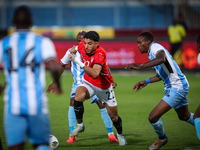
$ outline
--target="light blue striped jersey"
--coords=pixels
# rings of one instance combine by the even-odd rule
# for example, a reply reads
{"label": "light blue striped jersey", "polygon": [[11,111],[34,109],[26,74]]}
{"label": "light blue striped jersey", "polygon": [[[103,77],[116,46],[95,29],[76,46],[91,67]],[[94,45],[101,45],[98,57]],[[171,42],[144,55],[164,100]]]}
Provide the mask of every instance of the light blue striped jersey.
{"label": "light blue striped jersey", "polygon": [[155,59],[158,52],[163,51],[165,52],[165,63],[163,63],[159,65],[153,67],[153,68],[156,72],[158,77],[164,81],[165,89],[170,88],[187,89],[189,89],[189,84],[186,77],[181,71],[179,67],[173,58],[165,48],[161,45],[153,42],[153,44],[152,42],[148,51],[148,56],[149,60],[151,60]]}
{"label": "light blue striped jersey", "polygon": [[4,99],[5,103],[5,113],[9,113],[17,115],[27,115],[48,114],[48,108],[47,99],[45,91],[46,82],[45,77],[45,66],[44,62],[52,59],[56,59],[56,55],[55,48],[51,40],[45,37],[39,36],[34,33],[27,30],[18,30],[18,31],[4,38],[0,43],[0,64],[4,63],[3,64],[4,68],[4,73],[6,77],[6,86]]}
{"label": "light blue striped jersey", "polygon": [[[83,77],[85,72],[84,71],[80,66],[73,61],[72,62],[68,57],[69,52],[70,54],[70,49],[68,49],[68,50],[65,54],[61,60],[61,63],[62,65],[66,65],[71,61],[71,70],[73,77],[74,81],[73,86],[75,86],[81,84],[82,80]],[[77,53],[73,55],[77,56],[75,57],[77,58],[81,61],[82,61],[81,58],[81,56],[79,52],[77,50]]]}

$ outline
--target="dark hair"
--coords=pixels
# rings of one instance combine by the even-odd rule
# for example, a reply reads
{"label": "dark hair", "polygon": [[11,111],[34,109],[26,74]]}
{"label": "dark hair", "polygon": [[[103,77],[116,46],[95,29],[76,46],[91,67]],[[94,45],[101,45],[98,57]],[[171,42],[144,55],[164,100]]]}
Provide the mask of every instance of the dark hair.
{"label": "dark hair", "polygon": [[18,7],[17,7],[14,12],[13,19],[13,23],[16,25],[30,25],[32,22],[32,16],[30,10],[27,6],[23,5]]}
{"label": "dark hair", "polygon": [[147,40],[151,40],[149,41],[152,42],[154,41],[154,37],[151,33],[147,32],[144,32],[142,33],[138,36],[143,36],[147,42]]}
{"label": "dark hair", "polygon": [[200,36],[198,36],[197,41],[197,43],[200,43]]}
{"label": "dark hair", "polygon": [[91,31],[87,32],[84,36],[84,38],[86,38],[92,40],[96,42],[99,42],[100,38],[98,33],[95,31]]}

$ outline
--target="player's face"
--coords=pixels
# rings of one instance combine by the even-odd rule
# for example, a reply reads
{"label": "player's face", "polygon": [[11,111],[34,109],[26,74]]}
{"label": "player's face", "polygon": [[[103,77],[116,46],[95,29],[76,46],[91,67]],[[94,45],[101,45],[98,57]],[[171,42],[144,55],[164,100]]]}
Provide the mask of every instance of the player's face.
{"label": "player's face", "polygon": [[139,36],[137,40],[138,46],[139,51],[143,54],[143,53],[147,53],[149,48],[149,41],[146,41],[144,37],[143,36]]}
{"label": "player's face", "polygon": [[77,37],[76,42],[77,40],[77,46],[80,42],[80,41],[84,39],[84,35],[83,34],[79,34]]}
{"label": "player's face", "polygon": [[90,55],[93,54],[96,49],[98,45],[98,42],[96,42],[90,39],[85,38],[84,41],[85,48],[86,54]]}

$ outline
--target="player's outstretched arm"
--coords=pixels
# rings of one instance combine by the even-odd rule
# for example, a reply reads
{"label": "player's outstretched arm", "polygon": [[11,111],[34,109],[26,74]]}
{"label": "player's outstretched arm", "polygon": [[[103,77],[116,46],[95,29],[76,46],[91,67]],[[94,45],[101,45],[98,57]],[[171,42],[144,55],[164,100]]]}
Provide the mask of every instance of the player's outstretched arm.
{"label": "player's outstretched arm", "polygon": [[124,68],[128,70],[132,69],[139,70],[146,68],[148,68],[159,65],[165,62],[165,52],[163,51],[159,51],[161,52],[157,52],[159,53],[157,54],[155,59],[151,60],[148,62],[141,64],[137,64],[133,63],[129,64]]}
{"label": "player's outstretched arm", "polygon": [[135,90],[135,92],[139,91],[140,90],[146,86],[147,84],[145,80],[141,81],[140,81],[133,86],[133,90]]}
{"label": "player's outstretched arm", "polygon": [[133,86],[133,90],[137,90],[135,92],[139,91],[140,90],[146,86],[147,84],[157,82],[161,80],[157,75],[156,76],[149,78],[145,80],[141,81],[137,83]]}
{"label": "player's outstretched arm", "polygon": [[130,70],[131,69],[140,70],[140,65],[133,63],[129,64],[125,67],[125,69]]}
{"label": "player's outstretched arm", "polygon": [[[49,85],[46,91],[47,94],[51,93],[50,92],[54,93],[55,89],[57,88],[56,83],[54,80],[53,83]],[[59,78],[61,76],[64,71],[65,67],[64,65],[60,64],[59,71]]]}
{"label": "player's outstretched arm", "polygon": [[0,85],[0,96],[2,94],[5,87],[5,86]]}
{"label": "player's outstretched arm", "polygon": [[48,66],[51,72],[51,74],[54,80],[54,82],[56,86],[54,89],[55,94],[59,95],[62,94],[62,90],[60,84],[60,73],[59,66],[56,61],[57,60],[51,59],[53,60],[49,60],[47,63]]}

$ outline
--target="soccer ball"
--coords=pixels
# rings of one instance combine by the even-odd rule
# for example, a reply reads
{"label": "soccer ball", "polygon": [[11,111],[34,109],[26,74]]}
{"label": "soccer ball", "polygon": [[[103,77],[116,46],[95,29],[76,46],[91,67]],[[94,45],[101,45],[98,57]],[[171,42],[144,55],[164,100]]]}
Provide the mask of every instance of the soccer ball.
{"label": "soccer ball", "polygon": [[59,146],[59,142],[57,138],[53,135],[50,135],[49,138],[50,138],[49,141],[49,145],[51,150],[57,150],[58,146]]}

